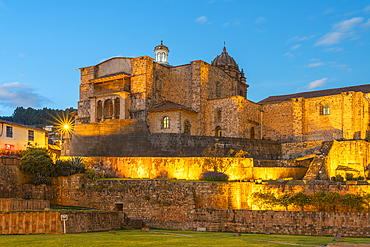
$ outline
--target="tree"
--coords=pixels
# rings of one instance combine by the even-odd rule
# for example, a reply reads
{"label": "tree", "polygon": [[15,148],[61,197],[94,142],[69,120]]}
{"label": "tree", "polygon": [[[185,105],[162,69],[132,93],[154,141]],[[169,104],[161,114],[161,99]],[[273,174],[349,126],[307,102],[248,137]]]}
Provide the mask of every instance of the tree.
{"label": "tree", "polygon": [[273,207],[277,205],[277,201],[275,196],[274,193],[270,192],[262,193],[264,192],[255,192],[252,194],[252,198],[253,204],[257,206],[258,208],[263,209],[272,210]]}
{"label": "tree", "polygon": [[311,204],[316,210],[317,211],[324,211],[324,201],[325,193],[323,192],[317,191],[319,192],[313,193],[315,194],[311,196]]}
{"label": "tree", "polygon": [[286,193],[284,194],[277,199],[277,205],[285,207],[285,210],[288,211],[288,206],[292,204],[292,196]]}
{"label": "tree", "polygon": [[363,198],[363,202],[367,207],[367,211],[369,214],[370,210],[370,193],[364,193],[362,197]]}
{"label": "tree", "polygon": [[50,182],[50,178],[54,170],[53,162],[48,151],[42,148],[33,148],[35,149],[30,149],[22,152],[22,157],[20,161],[20,170],[26,174],[30,175],[33,183],[37,185],[42,183],[49,184]]}
{"label": "tree", "polygon": [[301,192],[300,192],[291,197],[292,204],[300,208],[301,211],[304,211],[304,207],[310,204],[311,202],[311,198],[310,196],[305,194]]}
{"label": "tree", "polygon": [[341,203],[341,198],[339,194],[340,193],[334,192],[329,192],[324,196],[323,201],[324,205],[328,208],[328,211],[335,212],[336,207]]}
{"label": "tree", "polygon": [[357,212],[361,211],[362,207],[363,203],[364,205],[364,200],[362,196],[358,194],[357,194],[347,193],[349,194],[345,194],[342,200],[342,203],[347,206],[350,207],[350,211],[352,212],[357,211]]}

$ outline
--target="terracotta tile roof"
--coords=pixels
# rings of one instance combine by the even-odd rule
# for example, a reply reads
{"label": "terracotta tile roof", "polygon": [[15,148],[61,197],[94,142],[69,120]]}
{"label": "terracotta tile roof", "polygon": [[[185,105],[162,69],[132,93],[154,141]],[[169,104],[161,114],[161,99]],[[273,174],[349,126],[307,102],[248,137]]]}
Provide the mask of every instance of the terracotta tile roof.
{"label": "terracotta tile roof", "polygon": [[286,101],[290,101],[292,97],[293,98],[297,98],[301,97],[306,98],[311,98],[320,97],[339,94],[343,92],[347,92],[351,91],[358,92],[369,93],[370,91],[370,84],[367,84],[363,85],[347,87],[323,90],[307,92],[285,95],[275,96],[271,96],[257,103],[260,103],[258,104],[270,103]]}
{"label": "terracotta tile roof", "polygon": [[148,111],[158,111],[175,110],[184,110],[189,111],[194,113],[198,113],[196,111],[192,110],[193,109],[181,105],[170,101],[165,101],[155,106]]}

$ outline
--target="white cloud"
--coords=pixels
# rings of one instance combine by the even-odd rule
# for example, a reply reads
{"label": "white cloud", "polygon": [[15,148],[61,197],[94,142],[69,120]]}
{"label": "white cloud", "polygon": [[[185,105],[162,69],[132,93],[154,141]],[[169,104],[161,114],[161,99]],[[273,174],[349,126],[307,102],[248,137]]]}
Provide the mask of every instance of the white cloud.
{"label": "white cloud", "polygon": [[264,17],[260,17],[256,19],[255,22],[256,23],[263,23],[267,22],[267,19]]}
{"label": "white cloud", "polygon": [[339,43],[344,39],[348,38],[354,35],[354,31],[353,31],[362,21],[363,23],[363,18],[361,17],[355,17],[350,19],[334,24],[332,28],[332,31],[328,33],[323,36],[316,42],[316,46],[321,45],[330,45],[334,44]]}
{"label": "white cloud", "polygon": [[223,28],[225,28],[231,23],[227,22],[223,24],[222,23]]}
{"label": "white cloud", "polygon": [[0,2],[0,7],[5,8],[5,6],[3,2],[1,0]]}
{"label": "white cloud", "polygon": [[43,102],[51,102],[47,98],[36,93],[35,93],[33,89],[24,84],[17,82],[7,83],[0,86],[0,105],[7,107],[15,107],[19,106],[30,107],[40,107]]}
{"label": "white cloud", "polygon": [[344,50],[340,47],[331,47],[326,49],[322,50],[325,52],[338,52]]}
{"label": "white cloud", "polygon": [[285,56],[289,58],[294,58],[295,57],[294,54],[292,54],[289,52],[286,53],[282,56]]}
{"label": "white cloud", "polygon": [[311,63],[306,66],[310,68],[312,67],[316,67],[325,65],[324,64],[324,62],[319,62],[315,63]]}
{"label": "white cloud", "polygon": [[327,80],[329,78],[321,78],[323,79],[316,80],[309,83],[305,88],[307,88],[309,90],[319,87],[323,86]]}
{"label": "white cloud", "polygon": [[355,17],[348,20],[343,21],[333,25],[333,28],[337,30],[339,32],[345,32],[351,30],[356,27],[359,23],[363,22],[363,18],[361,17]]}
{"label": "white cloud", "polygon": [[364,9],[363,11],[366,12],[370,12],[370,5],[367,5]]}
{"label": "white cloud", "polygon": [[370,18],[367,20],[368,21],[362,24],[361,23],[361,27],[370,27]]}
{"label": "white cloud", "polygon": [[299,48],[301,45],[302,44],[297,44],[299,45],[295,45],[291,47],[291,50],[295,50]]}
{"label": "white cloud", "polygon": [[19,77],[24,77],[24,74],[19,74]]}
{"label": "white cloud", "polygon": [[338,32],[330,32],[332,33],[328,33],[325,35],[320,39],[316,42],[316,45],[330,45],[338,43],[342,40],[349,36],[347,35],[349,34]]}
{"label": "white cloud", "polygon": [[25,57],[25,54],[23,53],[19,53],[19,57]]}
{"label": "white cloud", "polygon": [[207,18],[206,16],[201,16],[197,18],[196,17],[196,22],[201,23],[199,24],[203,24],[206,23],[208,19]]}

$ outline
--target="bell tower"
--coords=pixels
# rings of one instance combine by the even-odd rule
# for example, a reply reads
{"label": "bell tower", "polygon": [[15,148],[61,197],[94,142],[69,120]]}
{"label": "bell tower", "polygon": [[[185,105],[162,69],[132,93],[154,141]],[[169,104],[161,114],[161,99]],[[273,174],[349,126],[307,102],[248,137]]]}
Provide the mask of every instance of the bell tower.
{"label": "bell tower", "polygon": [[154,52],[155,50],[155,61],[158,63],[164,64],[168,65],[168,58],[169,48],[164,45],[163,44],[163,40],[161,40],[161,44],[155,47]]}

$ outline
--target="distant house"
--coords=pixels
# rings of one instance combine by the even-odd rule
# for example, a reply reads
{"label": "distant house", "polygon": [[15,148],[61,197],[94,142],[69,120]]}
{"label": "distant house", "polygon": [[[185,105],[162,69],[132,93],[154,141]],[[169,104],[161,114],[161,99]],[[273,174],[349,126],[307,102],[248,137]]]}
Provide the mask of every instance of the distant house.
{"label": "distant house", "polygon": [[13,150],[24,150],[28,147],[46,147],[47,143],[47,136],[45,130],[40,129],[25,125],[7,121],[3,120],[0,120],[0,149]]}

